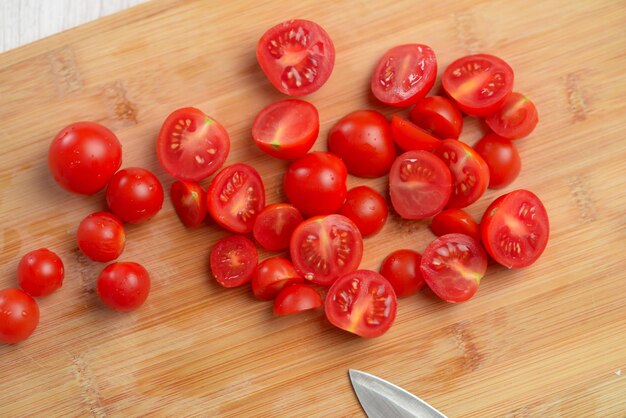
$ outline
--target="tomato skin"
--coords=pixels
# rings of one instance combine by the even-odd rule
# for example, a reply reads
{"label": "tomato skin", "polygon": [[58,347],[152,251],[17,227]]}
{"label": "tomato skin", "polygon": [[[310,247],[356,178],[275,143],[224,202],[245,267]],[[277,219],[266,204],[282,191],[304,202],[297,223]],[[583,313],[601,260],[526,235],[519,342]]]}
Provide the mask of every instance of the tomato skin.
{"label": "tomato skin", "polygon": [[120,166],[122,161],[122,147],[114,133],[102,125],[91,122],[79,122],[67,126],[58,133],[51,143],[48,154],[48,167],[55,181],[66,190],[80,194],[91,195],[103,189]]}
{"label": "tomato skin", "polygon": [[36,297],[47,296],[63,286],[64,274],[64,266],[60,257],[55,253],[45,248],[41,248],[30,252],[23,256],[18,265],[17,274],[20,287],[31,296]]}
{"label": "tomato skin", "polygon": [[284,287],[299,283],[304,283],[304,278],[295,269],[292,263],[287,259],[280,257],[271,257],[259,263],[256,267],[251,280],[251,285],[254,296],[258,299],[266,301],[273,300],[276,296]]}
{"label": "tomato skin", "polygon": [[122,221],[113,214],[106,212],[97,212],[89,215],[83,219],[79,225],[77,232],[77,242],[82,253],[92,260],[99,262],[108,262],[116,259],[120,256],[124,249],[126,240],[124,227]]}
{"label": "tomato skin", "polygon": [[467,235],[480,242],[480,226],[469,214],[461,209],[451,208],[453,209],[447,209],[434,216],[430,226],[432,231],[435,235],[440,236],[454,233],[458,233]]}
{"label": "tomato skin", "polygon": [[143,266],[134,262],[116,262],[105,267],[98,277],[96,291],[103,303],[110,308],[116,311],[125,312],[129,312],[137,309],[144,303],[149,294],[151,283],[149,274]]}
{"label": "tomato skin", "polygon": [[538,115],[537,110],[533,102],[521,93],[513,92],[506,99],[502,107],[497,111],[486,118],[485,121],[490,128],[499,136],[512,140],[519,139],[528,136],[534,129],[538,122]]}
{"label": "tomato skin", "polygon": [[411,121],[418,126],[439,139],[458,139],[463,126],[463,117],[459,109],[449,100],[441,96],[429,96],[416,103],[416,105],[411,109],[410,116]]}
{"label": "tomato skin", "polygon": [[407,249],[400,249],[389,254],[384,260],[381,266],[380,271],[381,275],[385,277],[392,286],[398,298],[410,296],[421,290],[425,283],[420,270],[421,256],[418,252]]}
{"label": "tomato skin", "polygon": [[291,237],[296,227],[304,220],[300,213],[293,205],[282,203],[279,204],[271,204],[266,207],[260,212],[255,221],[253,228],[253,235],[257,242],[264,248],[271,251],[276,251],[288,249]]}
{"label": "tomato skin", "polygon": [[396,144],[404,151],[421,150],[430,151],[434,150],[439,145],[440,140],[431,135],[423,129],[411,122],[403,118],[393,114],[391,124],[391,129],[392,137]]}
{"label": "tomato skin", "polygon": [[338,121],[331,129],[328,136],[328,150],[342,159],[349,173],[359,177],[374,178],[387,174],[396,156],[396,152],[389,123],[384,115],[376,111],[368,110],[361,110],[350,113]]}
{"label": "tomato skin", "polygon": [[516,147],[512,142],[493,133],[489,133],[482,138],[474,147],[475,151],[483,158],[487,165],[489,170],[489,188],[494,189],[499,189],[507,186],[513,182],[518,176],[521,170],[521,159],[518,151]]}
{"label": "tomato skin", "polygon": [[319,293],[311,286],[304,284],[293,284],[283,288],[276,297],[274,304],[273,311],[275,315],[287,315],[299,313],[308,310],[316,309],[323,305],[323,301]]}
{"label": "tomato skin", "polygon": [[125,222],[134,224],[144,222],[150,219],[158,213],[162,206],[164,198],[164,194],[162,186],[157,177],[151,172],[145,169],[133,167],[124,169],[117,172],[112,178],[108,185],[106,192],[106,199],[108,206],[112,213]]}
{"label": "tomato skin", "polygon": [[244,236],[240,235],[235,235],[220,239],[215,245],[211,251],[210,256],[210,268],[213,276],[220,285],[227,288],[240,286],[245,284],[250,281],[258,262],[258,254],[253,242]]}
{"label": "tomato skin", "polygon": [[206,204],[206,194],[203,188],[198,183],[182,181],[179,180],[172,183],[170,190],[170,197],[178,217],[186,227],[193,228],[200,226],[205,220],[207,211]]}
{"label": "tomato skin", "polygon": [[338,213],[352,220],[358,228],[361,234],[364,238],[378,233],[383,227],[386,221],[388,214],[387,204],[384,198],[378,192],[367,186],[358,186],[348,191],[346,201]]}
{"label": "tomato skin", "polygon": [[0,342],[8,344],[15,344],[28,338],[35,330],[39,322],[39,310],[37,302],[29,294],[19,289],[9,288],[0,290]]}

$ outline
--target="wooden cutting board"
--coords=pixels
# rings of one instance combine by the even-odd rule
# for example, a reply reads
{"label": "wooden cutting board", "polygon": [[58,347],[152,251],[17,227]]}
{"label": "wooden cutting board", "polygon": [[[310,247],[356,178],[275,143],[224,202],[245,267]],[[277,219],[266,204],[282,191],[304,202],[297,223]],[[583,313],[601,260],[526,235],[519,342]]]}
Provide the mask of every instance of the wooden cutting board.
{"label": "wooden cutting board", "polygon": [[[31,339],[14,346],[0,345],[0,416],[334,416],[359,416],[363,414],[349,383],[348,367],[379,375],[413,392],[452,417],[510,416],[623,417],[626,413],[626,233],[625,130],[626,8],[621,1],[594,2],[505,0],[429,1],[376,1],[224,2],[159,0],[0,55],[0,261],[0,288],[16,286],[15,267],[24,252],[46,246],[62,256],[68,273],[62,291],[40,300],[41,322]],[[155,137],[164,118],[175,108],[194,105],[220,121],[231,133],[232,151],[227,162],[244,161],[255,166],[264,177],[269,203],[282,201],[281,180],[286,164],[263,155],[250,141],[251,120],[263,106],[282,97],[267,81],[256,63],[255,48],[260,35],[273,24],[296,17],[314,20],[326,28],[337,46],[336,67],[326,86],[307,98],[319,108],[322,126],[315,149],[325,149],[327,131],[342,115],[360,108],[375,108],[389,116],[399,111],[379,105],[369,94],[368,83],[373,65],[385,50],[400,43],[422,42],[437,52],[441,72],[453,59],[478,50],[504,57],[516,71],[515,89],[534,99],[541,119],[533,135],[518,142],[524,170],[512,187],[488,193],[468,210],[477,220],[492,199],[515,188],[529,188],[542,198],[550,215],[552,235],[543,257],[530,268],[512,271],[491,265],[476,297],[459,306],[441,302],[429,290],[400,301],[396,324],[381,338],[366,341],[329,326],[322,311],[287,317],[272,317],[271,304],[255,301],[248,289],[223,290],[210,279],[207,267],[209,249],[226,233],[213,226],[188,231],[178,220],[168,199],[154,221],[127,228],[127,247],[122,259],[140,262],[150,270],[154,286],[146,305],[132,314],[117,314],[101,306],[94,292],[95,279],[103,267],[80,256],[74,237],[78,222],[89,213],[104,208],[103,193],[88,197],[67,194],[49,177],[46,162],[48,144],[62,127],[77,120],[94,120],[114,129],[124,147],[124,166],[142,166],[154,171],[168,190],[172,182],[155,160]],[[362,268],[377,269],[390,250],[406,247],[422,251],[432,238],[427,221],[408,222],[391,215],[381,234],[367,240]],[[468,118],[461,139],[472,144],[481,136],[482,125]],[[350,177],[349,186],[366,183],[384,192],[386,179],[365,180]]]}

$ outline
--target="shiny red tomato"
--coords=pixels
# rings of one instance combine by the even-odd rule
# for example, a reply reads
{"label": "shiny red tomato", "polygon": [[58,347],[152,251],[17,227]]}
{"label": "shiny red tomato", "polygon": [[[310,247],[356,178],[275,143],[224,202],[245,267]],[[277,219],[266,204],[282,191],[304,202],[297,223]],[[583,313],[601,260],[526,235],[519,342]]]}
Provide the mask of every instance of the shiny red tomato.
{"label": "shiny red tomato", "polygon": [[444,97],[440,96],[431,96],[423,99],[416,104],[412,109],[410,113],[410,117],[411,121],[434,136],[440,139],[458,139],[462,129],[463,123],[463,117],[456,105]]}
{"label": "shiny red tomato", "polygon": [[320,26],[313,21],[295,19],[281,23],[269,29],[261,38],[257,46],[256,55],[261,68],[269,80],[280,92],[292,96],[301,96],[310,94],[318,90],[330,76],[335,62],[335,51],[333,43],[327,32]]}
{"label": "shiny red tomato", "polygon": [[358,186],[348,191],[346,201],[338,213],[345,216],[354,222],[363,237],[367,237],[378,233],[383,227],[386,221],[388,214],[388,210],[386,201],[378,192],[367,186]]}
{"label": "shiny red tomato", "polygon": [[122,147],[115,134],[105,127],[99,124],[91,122],[79,122],[70,125],[61,130],[52,141],[48,154],[48,165],[51,173],[56,182],[66,190],[76,193],[90,195],[95,193],[104,188],[115,172],[119,169],[122,159]]}
{"label": "shiny red tomato", "polygon": [[148,170],[141,168],[128,168],[119,171],[115,174],[109,183],[106,192],[106,201],[111,212],[123,221],[129,223],[141,223],[150,219],[158,213],[162,207],[164,196],[163,188],[157,177]]}
{"label": "shiny red tomato", "polygon": [[252,290],[255,297],[260,300],[273,300],[280,291],[285,287],[294,284],[304,282],[304,278],[295,269],[292,263],[287,259],[280,257],[271,257],[259,263],[254,272],[251,281]]}
{"label": "shiny red tomato", "polygon": [[46,296],[54,292],[62,286],[64,278],[64,266],[62,261],[57,254],[47,249],[41,248],[30,252],[23,256],[18,265],[18,269],[17,274],[20,287],[26,292],[34,297]]}
{"label": "shiny red tomato", "polygon": [[202,224],[206,217],[207,210],[206,205],[206,194],[202,186],[194,182],[180,181],[176,181],[171,184],[170,195],[171,201],[180,220],[187,227],[193,228]]}
{"label": "shiny red tomato", "polygon": [[79,225],[77,232],[77,242],[80,249],[86,256],[92,260],[100,262],[108,262],[116,259],[120,256],[124,249],[126,240],[124,227],[122,221],[113,214],[106,212],[97,212],[89,215],[83,219]]}
{"label": "shiny red tomato", "polygon": [[495,261],[509,268],[521,268],[531,265],[538,259],[545,249],[549,236],[549,221],[547,212],[542,202],[536,195],[529,191],[520,189],[501,196],[491,203],[483,215],[481,222],[481,229],[482,241],[487,251]]}
{"label": "shiny red tomato", "polygon": [[475,151],[481,156],[488,166],[489,172],[489,181],[488,188],[497,189],[505,187],[512,183],[518,176],[521,170],[521,159],[517,149],[513,143],[509,140],[492,133],[488,133],[474,147]]}
{"label": "shiny red tomato", "polygon": [[380,272],[389,282],[392,286],[398,298],[406,297],[414,294],[421,290],[425,283],[420,270],[421,256],[418,252],[407,249],[400,249],[389,254],[384,260],[381,266]]}
{"label": "shiny red tomato", "polygon": [[258,262],[258,253],[252,241],[244,236],[238,235],[221,238],[215,245],[211,251],[210,256],[210,268],[214,277],[219,284],[227,288],[240,286],[250,281]]}
{"label": "shiny red tomato", "polygon": [[446,209],[433,217],[430,227],[432,231],[435,235],[440,236],[454,233],[458,233],[467,235],[480,242],[480,226],[469,214],[461,209],[452,208],[454,209]]}
{"label": "shiny red tomato", "polygon": [[537,110],[533,102],[525,96],[516,92],[514,92],[509,95],[500,109],[494,113],[488,116],[485,120],[487,124],[494,132],[502,137],[513,140],[528,136],[534,129],[538,122],[538,115]]}
{"label": "shiny red tomato", "polygon": [[253,228],[253,235],[257,242],[264,248],[271,251],[277,251],[289,248],[291,236],[296,227],[304,220],[300,213],[293,205],[281,203],[269,205],[260,212],[255,221]]}
{"label": "shiny red tomato", "polygon": [[228,133],[222,125],[196,108],[189,107],[176,110],[167,117],[162,126],[158,136],[157,145],[157,156],[161,165],[169,174],[178,179],[197,182],[209,176],[218,170],[224,163],[229,153],[230,147],[230,141]]}
{"label": "shiny red tomato", "polygon": [[15,344],[28,338],[35,330],[39,322],[39,309],[36,301],[30,295],[19,289],[8,288],[0,291],[0,342],[8,344]]}
{"label": "shiny red tomato", "polygon": [[444,300],[454,303],[468,301],[477,291],[481,280],[487,270],[487,257],[479,242],[469,236],[462,234],[447,234],[436,239],[428,245],[423,254],[420,268],[425,281],[434,293]]}
{"label": "shiny red tomato", "polygon": [[394,47],[387,51],[378,62],[371,79],[371,89],[376,98],[386,104],[401,107],[407,107],[417,102],[426,96],[433,86],[437,73],[437,62],[434,52],[430,47],[420,44],[407,44]]}
{"label": "shiny red tomato", "polygon": [[410,121],[399,116],[393,115],[391,122],[391,130],[392,138],[401,149],[405,151],[421,150],[432,151],[439,145],[440,140]]}
{"label": "shiny red tomato", "polygon": [[135,310],[141,306],[147,298],[150,291],[151,283],[149,274],[143,266],[134,262],[118,262],[107,265],[98,277],[96,291],[103,303],[113,310],[124,312],[129,312]]}
{"label": "shiny red tomato", "polygon": [[323,301],[318,291],[306,284],[293,284],[282,289],[275,298],[273,310],[275,315],[288,315],[318,308],[323,305]]}

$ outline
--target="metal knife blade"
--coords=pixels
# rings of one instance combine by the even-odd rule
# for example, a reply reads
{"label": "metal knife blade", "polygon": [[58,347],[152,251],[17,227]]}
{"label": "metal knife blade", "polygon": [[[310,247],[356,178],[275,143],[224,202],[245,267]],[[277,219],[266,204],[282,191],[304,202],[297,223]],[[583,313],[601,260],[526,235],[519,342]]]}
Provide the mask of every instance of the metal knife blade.
{"label": "metal knife blade", "polygon": [[356,370],[350,369],[349,374],[353,387],[360,403],[369,418],[388,418],[392,417],[403,418],[445,418],[447,417],[424,401],[403,389],[385,380],[370,374]]}

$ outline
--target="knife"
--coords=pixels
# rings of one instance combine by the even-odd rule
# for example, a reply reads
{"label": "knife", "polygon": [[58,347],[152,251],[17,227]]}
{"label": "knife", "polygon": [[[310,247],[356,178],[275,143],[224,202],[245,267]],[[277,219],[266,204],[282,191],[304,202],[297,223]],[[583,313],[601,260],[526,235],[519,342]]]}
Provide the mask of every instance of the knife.
{"label": "knife", "polygon": [[350,368],[349,373],[350,379],[358,399],[368,418],[446,418],[446,416],[421,399],[417,397],[405,390],[385,380],[370,374],[356,370]]}

